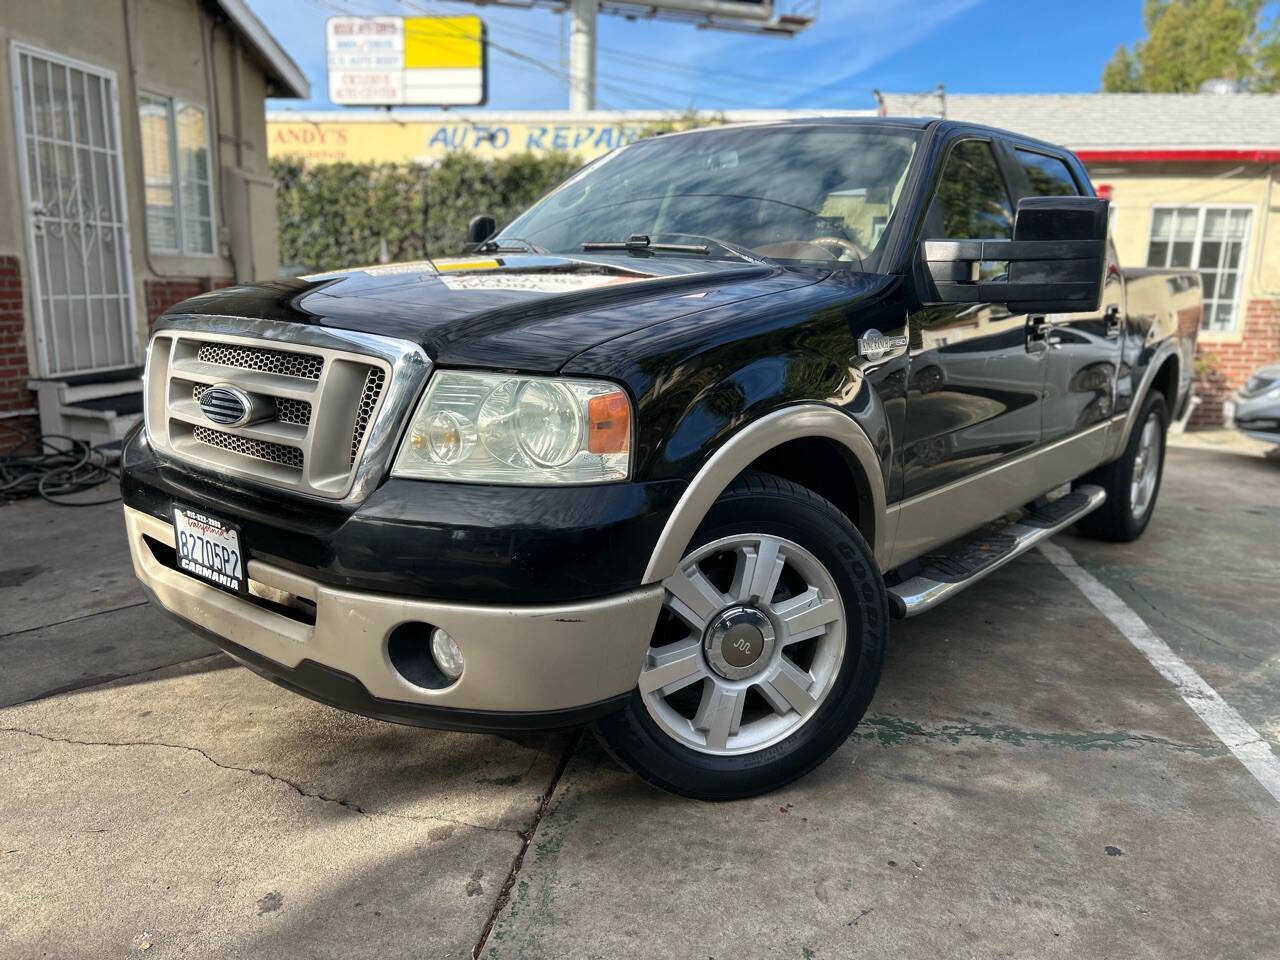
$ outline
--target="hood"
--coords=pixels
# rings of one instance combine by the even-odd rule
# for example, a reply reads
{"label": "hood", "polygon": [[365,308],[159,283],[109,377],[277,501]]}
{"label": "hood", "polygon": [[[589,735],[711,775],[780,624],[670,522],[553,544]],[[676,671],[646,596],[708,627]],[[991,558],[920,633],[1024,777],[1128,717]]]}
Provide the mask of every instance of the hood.
{"label": "hood", "polygon": [[743,300],[769,295],[818,282],[830,272],[824,268],[666,257],[604,256],[567,257],[522,254],[388,265],[226,288],[192,298],[168,310],[166,316],[193,314],[276,320],[346,329],[417,341],[436,364],[553,372],[582,351],[653,324]]}

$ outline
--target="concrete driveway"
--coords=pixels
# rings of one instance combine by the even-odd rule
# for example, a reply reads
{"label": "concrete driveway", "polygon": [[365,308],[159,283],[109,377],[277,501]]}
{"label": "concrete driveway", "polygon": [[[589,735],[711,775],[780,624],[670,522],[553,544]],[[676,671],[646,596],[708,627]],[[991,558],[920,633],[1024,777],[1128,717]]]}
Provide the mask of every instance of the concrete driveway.
{"label": "concrete driveway", "polygon": [[[117,508],[75,510],[25,503],[0,509],[0,957],[470,957],[481,945],[485,958],[826,957],[1280,957],[1280,805],[1121,631],[1042,553],[1014,562],[939,610],[895,627],[884,679],[866,722],[823,768],[785,791],[747,802],[711,805],[664,796],[619,770],[586,734],[512,740],[431,732],[358,719],[288,694],[240,668],[144,605],[133,584]],[[1280,752],[1280,461],[1220,451],[1172,449],[1157,515],[1142,542],[1116,547],[1062,535],[1055,542],[1112,591]]]}

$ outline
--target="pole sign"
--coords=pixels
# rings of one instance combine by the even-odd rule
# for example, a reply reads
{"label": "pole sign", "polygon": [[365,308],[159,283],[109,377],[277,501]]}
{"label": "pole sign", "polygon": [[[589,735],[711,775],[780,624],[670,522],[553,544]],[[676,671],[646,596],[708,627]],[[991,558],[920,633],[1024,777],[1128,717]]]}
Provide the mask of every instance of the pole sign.
{"label": "pole sign", "polygon": [[431,17],[333,17],[326,22],[326,45],[330,100],[337,104],[367,106],[480,106],[487,101],[487,44],[484,24],[477,15]]}

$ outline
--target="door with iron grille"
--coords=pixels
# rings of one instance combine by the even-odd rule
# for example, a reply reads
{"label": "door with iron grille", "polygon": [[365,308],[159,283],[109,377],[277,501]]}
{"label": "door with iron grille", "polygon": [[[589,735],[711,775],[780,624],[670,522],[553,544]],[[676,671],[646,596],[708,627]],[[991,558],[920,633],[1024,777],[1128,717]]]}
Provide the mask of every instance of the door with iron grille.
{"label": "door with iron grille", "polygon": [[128,238],[127,211],[122,170],[117,84],[113,73],[14,42],[10,49],[18,151],[39,374],[48,377],[130,368],[138,362]]}

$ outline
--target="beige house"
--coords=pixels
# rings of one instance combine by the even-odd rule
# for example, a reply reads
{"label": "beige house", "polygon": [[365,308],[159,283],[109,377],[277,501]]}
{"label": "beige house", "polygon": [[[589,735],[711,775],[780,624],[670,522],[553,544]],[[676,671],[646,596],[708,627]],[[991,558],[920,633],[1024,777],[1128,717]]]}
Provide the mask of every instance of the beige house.
{"label": "beige house", "polygon": [[932,93],[927,95],[883,94],[882,111],[897,115],[938,115],[1011,129],[1073,149],[1085,163],[1097,191],[1112,200],[1112,230],[1122,262],[1128,267],[1190,267],[1201,272],[1206,305],[1199,334],[1198,408],[1191,422],[1207,426],[1223,424],[1222,402],[1257,366],[1280,359],[1280,149],[1280,94],[1078,94],[1004,95]]}
{"label": "beige house", "polygon": [[242,0],[41,0],[6,4],[0,18],[0,69],[7,81],[0,90],[0,449],[17,439],[15,430],[41,429],[97,441],[119,438],[140,411],[140,376],[149,322],[173,302],[218,286],[277,275],[274,187],[268,165],[264,108],[266,97],[307,97],[310,89],[303,74]]}

